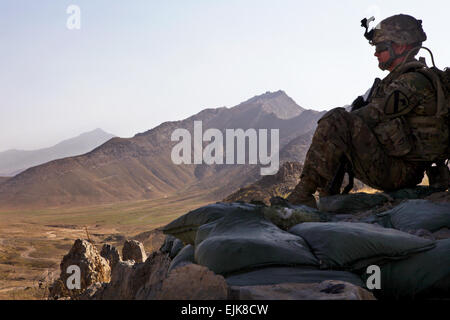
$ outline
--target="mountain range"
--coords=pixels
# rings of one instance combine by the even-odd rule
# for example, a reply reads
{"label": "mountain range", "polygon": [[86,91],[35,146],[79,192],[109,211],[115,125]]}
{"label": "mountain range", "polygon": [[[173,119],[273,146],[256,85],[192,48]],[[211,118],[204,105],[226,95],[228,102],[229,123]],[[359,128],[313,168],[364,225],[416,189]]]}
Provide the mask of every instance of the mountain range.
{"label": "mountain range", "polygon": [[31,151],[19,150],[8,150],[0,153],[0,176],[4,176],[6,177],[13,176],[31,167],[35,166],[57,159],[84,154],[92,150],[115,136],[100,129],[96,129],[73,138],[65,140],[51,147]]}
{"label": "mountain range", "polygon": [[224,107],[204,110],[186,119],[179,121],[165,122],[152,129],[129,138],[113,138],[86,154],[52,161],[26,170],[12,178],[0,183],[0,207],[84,205],[159,198],[175,193],[185,194],[196,191],[201,192],[213,199],[220,200],[232,192],[259,179],[259,165],[241,164],[237,165],[175,164],[171,161],[171,150],[177,142],[171,141],[171,135],[175,129],[184,128],[193,135],[194,121],[202,121],[203,129],[215,128],[223,132],[227,129],[279,129],[280,145],[280,161],[303,161],[318,119],[325,113],[301,108],[284,91],[270,92],[254,97],[231,108]]}

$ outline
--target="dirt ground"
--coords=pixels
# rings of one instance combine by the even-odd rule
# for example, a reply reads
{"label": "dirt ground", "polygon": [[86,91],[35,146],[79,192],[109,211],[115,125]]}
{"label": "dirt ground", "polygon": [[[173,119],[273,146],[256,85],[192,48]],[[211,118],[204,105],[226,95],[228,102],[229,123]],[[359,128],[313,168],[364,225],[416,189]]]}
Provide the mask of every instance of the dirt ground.
{"label": "dirt ground", "polygon": [[69,250],[77,238],[90,239],[96,243],[99,249],[105,243],[114,244],[120,251],[124,240],[134,238],[144,243],[147,253],[159,249],[165,236],[156,229],[164,225],[188,211],[211,202],[197,194],[188,195],[184,194],[183,197],[176,195],[162,199],[79,208],[59,208],[32,210],[13,210],[5,212],[0,212],[0,299],[45,299],[48,294],[48,285],[55,279],[59,277],[59,264],[64,256]]}

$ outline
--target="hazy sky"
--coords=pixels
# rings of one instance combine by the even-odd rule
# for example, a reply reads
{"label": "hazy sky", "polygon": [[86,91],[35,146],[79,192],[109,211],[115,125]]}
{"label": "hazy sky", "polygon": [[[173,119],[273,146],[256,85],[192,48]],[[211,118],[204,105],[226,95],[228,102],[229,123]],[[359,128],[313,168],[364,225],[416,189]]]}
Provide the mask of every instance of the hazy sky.
{"label": "hazy sky", "polygon": [[[389,1],[209,0],[57,0],[0,0],[0,151],[12,148],[31,149],[45,147],[98,127],[122,137],[129,137],[154,127],[162,122],[183,119],[204,109],[224,106],[231,107],[255,95],[282,89],[302,107],[323,110],[351,103],[356,96],[365,92],[376,76],[386,76],[378,69],[373,49],[364,38],[360,22],[362,17],[375,15],[378,21],[393,14],[406,13],[421,19],[429,40],[424,44],[432,49],[439,67],[450,66],[450,52],[448,14],[450,6],[448,1]],[[81,8],[81,30],[70,30],[65,26],[69,15],[66,10],[73,3]]]}

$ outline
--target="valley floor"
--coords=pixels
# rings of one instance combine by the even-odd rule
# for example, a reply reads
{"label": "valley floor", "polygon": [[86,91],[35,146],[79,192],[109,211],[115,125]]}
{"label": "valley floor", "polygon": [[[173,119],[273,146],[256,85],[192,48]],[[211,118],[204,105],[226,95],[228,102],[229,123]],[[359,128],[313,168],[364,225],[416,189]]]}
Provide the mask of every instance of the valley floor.
{"label": "valley floor", "polygon": [[0,299],[42,299],[47,297],[48,287],[52,280],[59,276],[59,264],[62,258],[69,250],[77,238],[91,239],[97,244],[99,249],[105,243],[111,243],[120,249],[125,239],[136,237],[145,245],[146,251],[150,252],[160,247],[163,238],[160,232],[148,232],[164,225],[188,211],[199,207],[212,201],[199,194],[176,195],[161,199],[87,207],[0,211]]}

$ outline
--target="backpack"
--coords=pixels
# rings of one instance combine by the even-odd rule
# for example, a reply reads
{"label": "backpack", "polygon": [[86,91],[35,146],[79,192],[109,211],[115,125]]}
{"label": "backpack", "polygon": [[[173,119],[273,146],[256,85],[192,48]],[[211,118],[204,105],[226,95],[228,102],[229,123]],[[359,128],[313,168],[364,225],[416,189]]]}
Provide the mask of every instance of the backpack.
{"label": "backpack", "polygon": [[[437,92],[437,108],[436,117],[445,117],[450,133],[450,68],[447,67],[443,70],[438,69],[438,68],[434,66],[429,68],[427,74],[434,73],[434,78],[432,76],[433,84]],[[450,159],[450,138],[447,150],[447,154],[446,159]],[[425,74],[423,71],[418,71]]]}

